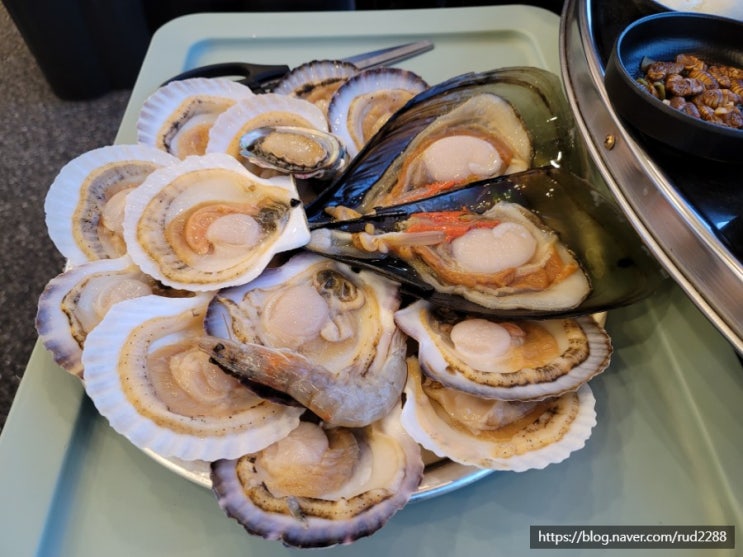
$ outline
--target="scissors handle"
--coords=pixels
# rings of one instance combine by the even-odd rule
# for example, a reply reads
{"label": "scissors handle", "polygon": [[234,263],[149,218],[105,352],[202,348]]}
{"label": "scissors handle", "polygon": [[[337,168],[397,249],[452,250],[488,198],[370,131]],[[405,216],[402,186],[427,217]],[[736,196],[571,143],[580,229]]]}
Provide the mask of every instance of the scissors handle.
{"label": "scissors handle", "polygon": [[254,90],[260,90],[266,84],[284,76],[291,69],[286,65],[268,65],[239,62],[225,62],[201,66],[183,72],[167,80],[163,85],[176,81],[200,77],[206,78],[229,77],[240,77],[237,81],[246,85]]}

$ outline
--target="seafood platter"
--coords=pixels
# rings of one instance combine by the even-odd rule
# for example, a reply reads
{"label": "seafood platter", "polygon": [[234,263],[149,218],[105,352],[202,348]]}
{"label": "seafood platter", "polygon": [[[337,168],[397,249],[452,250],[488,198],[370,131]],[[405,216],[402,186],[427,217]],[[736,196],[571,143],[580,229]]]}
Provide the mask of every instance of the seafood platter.
{"label": "seafood platter", "polygon": [[259,541],[296,548],[319,548],[358,543],[391,527],[411,502],[428,500],[498,474],[538,477],[583,451],[601,425],[593,385],[609,366],[615,349],[604,323],[616,312],[644,302],[667,283],[665,273],[635,231],[594,166],[577,128],[557,73],[526,63],[479,69],[434,80],[412,70],[393,66],[360,71],[342,60],[320,57],[300,63],[267,90],[255,91],[231,78],[191,77],[153,86],[130,104],[137,138],[85,152],[63,167],[49,189],[45,206],[49,236],[68,262],[39,298],[36,324],[43,353],[54,361],[57,372],[78,384],[109,431],[152,459],[164,472],[209,493],[213,506]]}

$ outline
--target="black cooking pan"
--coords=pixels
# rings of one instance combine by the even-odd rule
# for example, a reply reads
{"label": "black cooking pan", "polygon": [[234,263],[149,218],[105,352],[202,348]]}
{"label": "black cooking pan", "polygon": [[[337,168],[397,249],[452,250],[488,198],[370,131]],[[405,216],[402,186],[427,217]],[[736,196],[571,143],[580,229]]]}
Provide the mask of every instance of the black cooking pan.
{"label": "black cooking pan", "polygon": [[671,61],[680,53],[692,54],[706,62],[743,68],[743,23],[736,20],[715,16],[682,12],[665,12],[644,17],[635,21],[625,28],[616,40],[605,70],[605,87],[616,112],[632,126],[653,140],[690,155],[726,162],[743,162],[743,131],[714,124],[692,117],[666,105],[639,86],[636,81],[642,74],[641,65],[645,57],[655,60]]}

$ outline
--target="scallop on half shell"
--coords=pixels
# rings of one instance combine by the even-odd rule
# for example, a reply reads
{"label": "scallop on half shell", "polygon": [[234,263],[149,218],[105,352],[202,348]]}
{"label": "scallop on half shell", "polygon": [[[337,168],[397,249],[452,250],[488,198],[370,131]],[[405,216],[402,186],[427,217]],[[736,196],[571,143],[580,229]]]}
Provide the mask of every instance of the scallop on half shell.
{"label": "scallop on half shell", "polygon": [[287,177],[263,179],[252,174],[234,158],[222,153],[212,153],[207,155],[189,157],[183,161],[154,173],[127,199],[124,233],[128,251],[135,262],[147,273],[171,287],[197,291],[209,291],[250,281],[261,273],[276,253],[304,246],[310,237],[302,206],[292,180]]}
{"label": "scallop on half shell", "polygon": [[401,329],[418,342],[418,358],[425,375],[445,385],[482,398],[506,400],[538,400],[575,390],[609,366],[612,343],[607,333],[589,315],[563,319],[502,321],[482,316],[475,316],[437,309],[424,300],[419,300],[395,313],[395,321]]}
{"label": "scallop on half shell", "polygon": [[[217,118],[209,133],[209,141],[206,148],[206,153],[219,152],[230,154],[239,160],[241,148],[240,141],[245,134],[258,128],[284,126],[307,128],[324,132],[328,132],[328,124],[324,114],[317,106],[307,100],[273,93],[266,93],[238,102]],[[255,167],[250,170],[256,171]]]}
{"label": "scallop on half shell", "polygon": [[338,88],[331,99],[328,109],[328,118],[332,132],[341,139],[350,157],[354,157],[368,141],[394,113],[418,93],[426,89],[428,85],[421,77],[412,72],[398,68],[384,67],[364,70],[350,78]]}
{"label": "scallop on half shell", "polygon": [[212,356],[237,376],[249,382],[267,386],[286,394],[307,407],[327,423],[352,427],[365,426],[385,416],[399,401],[405,381],[406,338],[394,323],[394,312],[399,308],[400,296],[395,283],[368,271],[357,272],[345,264],[312,254],[303,253],[293,257],[281,266],[268,269],[253,282],[219,291],[210,306],[205,326],[208,333],[224,339],[233,339],[237,345],[215,339],[222,348]]}
{"label": "scallop on half shell", "polygon": [[170,298],[147,296],[121,302],[112,307],[100,323],[89,334],[83,350],[82,361],[85,372],[85,389],[99,411],[116,431],[126,437],[137,447],[150,450],[161,456],[190,460],[214,461],[223,458],[233,458],[262,449],[286,435],[299,424],[299,416],[305,409],[287,407],[264,400],[221,371],[196,344],[203,335],[203,320],[211,294],[201,294],[187,298]]}
{"label": "scallop on half shell", "polygon": [[256,95],[249,87],[227,78],[191,78],[186,80],[173,81],[159,88],[146,99],[140,111],[136,125],[138,142],[155,147],[182,159],[190,155],[205,154],[210,129],[217,117],[238,101]]}
{"label": "scallop on half shell", "polygon": [[518,472],[545,467],[565,460],[571,453],[584,447],[596,423],[595,400],[589,385],[585,383],[576,391],[538,401],[506,401],[480,398],[464,392],[446,387],[422,374],[417,358],[411,356],[408,360],[408,378],[405,390],[406,397],[402,412],[401,421],[405,430],[426,449],[461,464],[482,468]]}
{"label": "scallop on half shell", "polygon": [[36,327],[43,344],[51,353],[56,363],[72,374],[80,377],[84,374],[81,359],[83,346],[88,333],[97,325],[114,304],[127,299],[153,294],[155,287],[154,281],[139,270],[127,255],[118,258],[95,260],[70,268],[48,282],[39,298],[36,320]]}
{"label": "scallop on half shell", "polygon": [[236,460],[221,460],[212,464],[212,484],[220,505],[226,513],[244,526],[246,530],[270,540],[281,540],[285,545],[304,548],[323,547],[349,543],[375,532],[409,501],[422,479],[423,467],[420,448],[400,426],[399,407],[380,421],[362,429],[330,428],[305,421],[284,439],[256,454],[246,455]]}
{"label": "scallop on half shell", "polygon": [[128,194],[137,187],[155,170],[176,163],[178,159],[153,147],[142,145],[117,144],[91,150],[73,159],[63,167],[51,185],[46,195],[44,207],[48,234],[57,248],[72,266],[88,261],[120,257],[127,251],[123,237],[123,224],[125,201]]}

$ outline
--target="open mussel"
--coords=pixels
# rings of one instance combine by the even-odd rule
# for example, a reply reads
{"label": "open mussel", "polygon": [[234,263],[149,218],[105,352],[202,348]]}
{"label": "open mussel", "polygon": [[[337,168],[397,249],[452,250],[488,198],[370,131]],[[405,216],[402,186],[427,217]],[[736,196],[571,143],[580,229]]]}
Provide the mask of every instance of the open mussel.
{"label": "open mussel", "polygon": [[[423,197],[471,182],[542,166],[561,164],[583,155],[574,150],[574,125],[558,77],[548,72],[534,68],[508,68],[488,72],[464,74],[429,88],[418,94],[392,116],[351,162],[345,172],[333,181],[307,208],[308,220],[314,223],[328,221],[334,207],[345,207],[367,214],[376,207],[395,204],[418,197]],[[581,163],[575,163],[572,168],[582,170]]]}
{"label": "open mussel", "polygon": [[464,187],[420,200],[379,209],[373,214],[350,220],[315,225],[308,248],[355,266],[371,268],[401,283],[404,291],[429,300],[436,305],[473,313],[487,314],[510,318],[570,316],[603,311],[639,300],[651,293],[663,277],[658,264],[647,251],[617,206],[591,183],[565,170],[554,168],[541,168],[500,178],[472,183]]}

